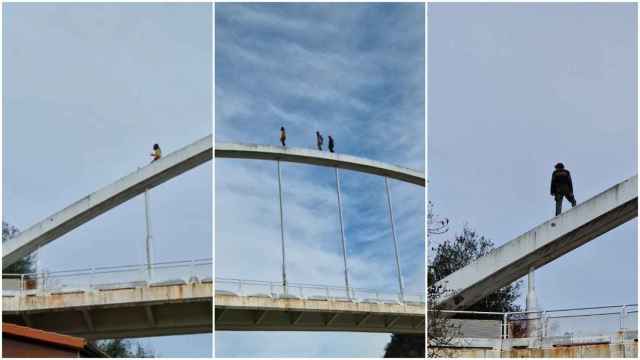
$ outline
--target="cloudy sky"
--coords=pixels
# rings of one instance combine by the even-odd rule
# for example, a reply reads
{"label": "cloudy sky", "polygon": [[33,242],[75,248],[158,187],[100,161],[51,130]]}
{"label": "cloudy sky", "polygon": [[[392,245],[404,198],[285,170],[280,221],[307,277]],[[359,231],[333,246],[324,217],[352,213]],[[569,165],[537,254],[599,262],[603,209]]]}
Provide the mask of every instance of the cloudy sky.
{"label": "cloudy sky", "polygon": [[[554,216],[554,200],[549,194],[549,183],[554,164],[562,161],[572,173],[576,200],[581,202],[637,173],[636,4],[534,4],[520,5],[499,4],[431,4],[428,10],[428,157],[429,199],[434,203],[436,212],[452,221],[450,234],[432,238],[436,242],[454,236],[467,224],[500,245]],[[568,307],[611,305],[637,303],[637,222],[633,220],[536,271],[536,287],[539,304],[546,310]]]}
{"label": "cloudy sky", "polygon": [[[424,6],[420,4],[329,4],[279,5],[217,4],[216,9],[216,141],[278,145],[279,127],[286,126],[289,147],[315,148],[315,130],[335,138],[337,152],[373,159],[424,171],[424,42]],[[276,171],[274,162],[224,159],[216,161],[216,277],[281,281],[280,231]],[[332,169],[282,163],[288,281],[343,286],[334,176]],[[397,292],[391,235],[382,178],[342,170],[341,176],[347,244],[353,286]],[[389,334],[234,332],[216,332],[216,355],[224,356],[382,356]],[[421,293],[424,287],[424,188],[390,180],[400,246],[400,255],[407,292]]]}
{"label": "cloudy sky", "polygon": [[[152,144],[158,142],[166,155],[211,133],[212,63],[212,11],[210,5],[138,4],[95,4],[51,5],[5,4],[3,22],[3,93],[3,220],[24,229],[77,200],[148,163]],[[207,163],[152,190],[150,207],[153,235],[153,258],[155,262],[207,258],[212,251],[211,232],[212,165]],[[144,199],[139,196],[67,234],[39,251],[39,268],[52,271],[97,266],[139,264],[145,261],[144,243],[145,235]],[[211,334],[144,339],[143,343],[162,356],[207,356],[211,354]]]}

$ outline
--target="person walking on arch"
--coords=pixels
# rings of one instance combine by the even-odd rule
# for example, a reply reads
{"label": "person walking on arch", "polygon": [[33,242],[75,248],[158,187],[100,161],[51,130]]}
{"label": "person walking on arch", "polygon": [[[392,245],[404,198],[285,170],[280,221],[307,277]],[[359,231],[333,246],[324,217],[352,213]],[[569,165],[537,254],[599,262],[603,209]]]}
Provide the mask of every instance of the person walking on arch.
{"label": "person walking on arch", "polygon": [[563,163],[557,163],[555,166],[555,170],[552,175],[550,192],[552,196],[554,196],[556,204],[556,217],[562,212],[562,203],[564,196],[572,204],[572,208],[576,206],[576,201],[574,196],[571,176],[569,171],[565,169]]}
{"label": "person walking on arch", "polygon": [[318,132],[320,131],[316,131],[316,135],[317,143],[318,150],[322,151],[323,139],[322,135]]}
{"label": "person walking on arch", "polygon": [[329,144],[328,142],[328,146],[329,150],[331,153],[334,153],[334,140],[330,134],[328,137]]}
{"label": "person walking on arch", "polygon": [[158,144],[157,143],[153,145],[153,152],[149,155],[153,158],[151,162],[152,162],[156,161],[160,159],[162,155],[161,152],[161,150]]}
{"label": "person walking on arch", "polygon": [[282,145],[286,147],[286,132],[284,127],[281,127],[280,132],[280,141]]}

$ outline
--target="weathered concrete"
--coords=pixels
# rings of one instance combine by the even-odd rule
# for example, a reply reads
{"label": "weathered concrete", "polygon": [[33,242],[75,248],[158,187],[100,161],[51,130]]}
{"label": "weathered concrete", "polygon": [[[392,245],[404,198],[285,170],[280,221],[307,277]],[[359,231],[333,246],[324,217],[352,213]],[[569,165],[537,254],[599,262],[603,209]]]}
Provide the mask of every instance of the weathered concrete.
{"label": "weathered concrete", "polygon": [[270,146],[249,144],[236,144],[224,143],[222,144],[216,144],[215,151],[216,158],[235,158],[246,159],[275,160],[332,167],[350,170],[382,176],[418,185],[424,187],[425,185],[425,178],[424,173],[401,167],[376,161],[348,155],[327,152],[309,149]]}
{"label": "weathered concrete", "polygon": [[4,269],[18,260],[88,221],[142,193],[147,189],[155,187],[187,171],[212,159],[212,136],[209,135],[148,165],[85,197],[22,232],[16,237],[3,243],[3,254],[2,265]]}
{"label": "weathered concrete", "polygon": [[311,300],[305,299],[240,296],[224,294],[216,294],[215,302],[216,330],[257,331],[338,331],[361,332],[404,333],[424,334],[424,304],[380,304],[358,303],[347,300]]}
{"label": "weathered concrete", "polygon": [[[585,337],[573,337],[563,336],[540,339],[524,338],[509,339],[481,338],[457,338],[447,347],[429,348],[440,357],[454,357],[459,358],[464,357],[495,358],[530,357],[554,357],[577,358],[581,357],[598,358],[610,357],[619,358],[637,358],[638,352],[637,331],[627,331],[627,332],[608,335]],[[537,346],[529,346],[534,343]]]}
{"label": "weathered concrete", "polygon": [[551,219],[498,248],[481,258],[445,278],[437,283],[454,292],[440,300],[448,309],[457,309],[470,306],[487,295],[521,278],[532,268],[538,268],[552,261],[637,216],[637,175],[614,186],[558,216]]}
{"label": "weathered concrete", "polygon": [[204,282],[178,285],[136,287],[91,291],[83,291],[13,296],[3,293],[3,321],[24,325],[50,331],[92,339],[142,337],[212,332],[212,282]]}

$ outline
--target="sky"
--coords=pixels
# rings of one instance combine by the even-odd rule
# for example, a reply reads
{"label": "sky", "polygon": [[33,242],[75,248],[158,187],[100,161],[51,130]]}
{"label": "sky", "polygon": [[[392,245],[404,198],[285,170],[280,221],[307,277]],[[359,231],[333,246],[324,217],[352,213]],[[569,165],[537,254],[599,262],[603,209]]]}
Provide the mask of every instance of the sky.
{"label": "sky", "polygon": [[[555,204],[549,192],[551,174],[557,162],[563,162],[572,175],[575,196],[578,204],[637,173],[637,61],[636,4],[430,4],[428,10],[428,100],[428,196],[437,214],[451,221],[449,233],[430,238],[434,245],[459,233],[466,224],[499,246],[553,217]],[[538,305],[544,310],[637,303],[637,224],[635,219],[535,271]],[[525,296],[518,303],[524,307]],[[565,199],[564,210],[570,206]]]}
{"label": "sky", "polygon": [[[3,31],[3,219],[23,230],[96,190],[149,163],[153,143],[159,143],[165,155],[212,133],[212,10],[209,4],[4,4]],[[208,258],[212,252],[212,164],[207,163],[150,191],[150,210],[153,238],[152,260],[156,262]],[[145,221],[143,196],[139,196],[67,234],[38,251],[38,269],[54,271],[99,266],[141,264],[145,262]],[[142,343],[160,356],[210,356],[212,347],[212,334],[142,339]]]}
{"label": "sky", "polygon": [[[425,29],[423,4],[217,4],[215,12],[215,89],[216,143],[225,142],[279,145],[279,126],[287,128],[287,147],[315,148],[315,130],[335,138],[335,151],[424,171]],[[276,164],[270,161],[218,159],[215,165],[215,231],[216,277],[281,282],[280,232]],[[332,169],[299,164],[282,163],[283,200],[288,282],[344,286],[343,269],[339,238],[335,175]],[[344,221],[352,286],[397,293],[398,289],[383,178],[349,171],[340,171]],[[382,356],[390,334],[242,332],[219,332],[215,333],[216,356],[347,356]],[[424,293],[424,188],[390,179],[390,185],[399,244],[400,259],[407,293]]]}

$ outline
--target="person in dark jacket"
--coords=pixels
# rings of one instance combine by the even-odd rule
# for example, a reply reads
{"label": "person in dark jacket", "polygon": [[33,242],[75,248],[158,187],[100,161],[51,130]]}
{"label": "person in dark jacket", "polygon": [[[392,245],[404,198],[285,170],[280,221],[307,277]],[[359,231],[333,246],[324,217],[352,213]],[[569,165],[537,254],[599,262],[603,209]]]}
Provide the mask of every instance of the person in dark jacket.
{"label": "person in dark jacket", "polygon": [[320,131],[316,131],[316,135],[317,143],[318,150],[322,151],[323,139],[322,135],[318,132]]}
{"label": "person in dark jacket", "polygon": [[286,132],[284,127],[281,127],[280,132],[280,139],[282,146],[286,146],[286,142],[285,144],[286,138]]}
{"label": "person in dark jacket", "polygon": [[329,135],[328,138],[329,142],[328,144],[329,150],[332,154],[334,151],[334,142],[333,138]]}
{"label": "person in dark jacket", "polygon": [[576,201],[574,197],[571,175],[569,171],[565,169],[562,163],[555,164],[555,170],[552,175],[550,193],[555,197],[556,207],[556,216],[560,214],[562,210],[562,203],[564,196],[572,204],[572,208],[576,206]]}

